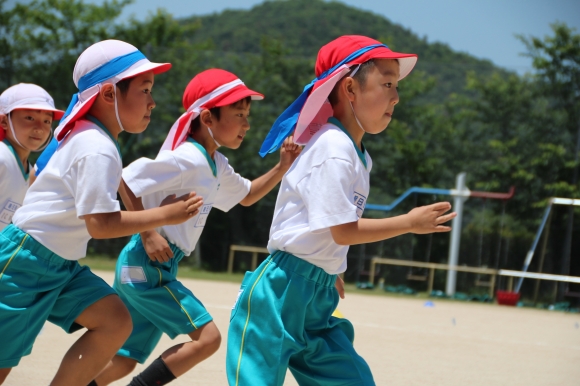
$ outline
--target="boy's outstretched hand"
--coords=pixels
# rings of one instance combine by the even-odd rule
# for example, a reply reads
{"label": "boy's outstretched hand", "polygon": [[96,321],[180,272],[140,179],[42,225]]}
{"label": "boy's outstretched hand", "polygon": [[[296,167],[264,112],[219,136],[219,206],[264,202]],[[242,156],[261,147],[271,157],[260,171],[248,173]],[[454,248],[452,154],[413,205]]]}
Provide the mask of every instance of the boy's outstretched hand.
{"label": "boy's outstretched hand", "polygon": [[420,234],[425,234],[437,232],[447,232],[451,230],[450,226],[441,225],[456,217],[456,213],[454,212],[445,215],[451,208],[451,204],[447,202],[439,202],[434,204],[415,208],[408,213],[409,218],[411,222],[411,233]]}
{"label": "boy's outstretched hand", "polygon": [[196,196],[196,192],[191,192],[178,197],[174,194],[168,196],[161,202],[160,207],[165,208],[167,219],[167,225],[175,225],[183,223],[192,217],[198,214],[200,208],[203,204],[203,198],[200,196]]}
{"label": "boy's outstretched hand", "polygon": [[293,136],[289,136],[289,137],[285,139],[281,147],[280,152],[280,166],[284,171],[288,170],[294,161],[302,151],[302,147],[293,141]]}

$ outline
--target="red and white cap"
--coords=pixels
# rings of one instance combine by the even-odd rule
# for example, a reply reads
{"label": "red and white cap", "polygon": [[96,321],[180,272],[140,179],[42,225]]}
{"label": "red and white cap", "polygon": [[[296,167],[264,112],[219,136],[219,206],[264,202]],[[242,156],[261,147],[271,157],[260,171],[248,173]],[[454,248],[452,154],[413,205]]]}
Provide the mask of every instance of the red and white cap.
{"label": "red and white cap", "polygon": [[[0,94],[0,114],[8,114],[14,110],[23,109],[27,109],[49,111],[53,112],[53,120],[59,120],[63,116],[64,111],[55,108],[54,101],[47,91],[38,85],[26,83],[21,83],[10,87]],[[0,130],[0,141],[4,138],[5,133],[4,130]],[[13,131],[12,126],[10,121],[10,126]],[[13,135],[16,139],[15,133]]]}
{"label": "red and white cap", "polygon": [[195,76],[189,83],[184,91],[183,100],[183,106],[186,111],[172,126],[160,150],[173,150],[179,146],[186,139],[189,132],[191,122],[204,110],[219,107],[226,106],[237,102],[247,97],[251,97],[252,100],[261,100],[265,97],[261,94],[248,88],[237,76],[230,72],[220,69],[210,69],[202,72]]}
{"label": "red and white cap", "polygon": [[102,85],[107,84],[115,84],[124,79],[130,78],[151,71],[155,74],[163,73],[171,68],[171,63],[154,63],[149,61],[137,48],[130,44],[119,40],[105,40],[89,46],[78,58],[73,73],[73,80],[79,91],[73,97],[64,117],[55,131],[55,135],[60,142],[74,126],[74,122],[86,114],[96,99]]}
{"label": "red and white cap", "polygon": [[413,69],[418,59],[416,54],[399,53],[391,50],[378,41],[368,37],[356,35],[345,35],[334,40],[322,47],[318,54],[315,67],[315,74],[317,78],[343,61],[355,52],[370,46],[379,45],[375,48],[371,49],[341,65],[330,74],[315,82],[309,95],[299,115],[294,134],[294,141],[299,144],[306,144],[309,140],[328,119],[334,113],[327,99],[334,87],[354,66],[359,65],[373,59],[395,59],[399,62],[400,80],[407,76]]}

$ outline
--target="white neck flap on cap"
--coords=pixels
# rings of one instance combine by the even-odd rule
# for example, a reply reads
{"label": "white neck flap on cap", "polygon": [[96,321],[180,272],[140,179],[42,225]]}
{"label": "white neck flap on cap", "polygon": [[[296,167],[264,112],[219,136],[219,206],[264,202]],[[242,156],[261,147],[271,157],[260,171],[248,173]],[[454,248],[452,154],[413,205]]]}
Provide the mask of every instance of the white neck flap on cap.
{"label": "white neck flap on cap", "polygon": [[[199,115],[201,111],[201,107],[213,99],[223,94],[240,85],[245,85],[239,78],[233,81],[218,87],[211,92],[196,100],[179,119],[178,118],[171,128],[160,150],[160,151],[167,150],[174,150],[173,144],[176,143],[175,147],[179,146],[185,139],[188,133],[188,129],[189,123]],[[210,128],[208,128],[210,135],[218,147],[222,146],[216,141]],[[190,115],[188,121],[184,123],[180,121],[188,114]],[[179,128],[181,131],[177,132]],[[175,140],[177,136],[177,142]]]}

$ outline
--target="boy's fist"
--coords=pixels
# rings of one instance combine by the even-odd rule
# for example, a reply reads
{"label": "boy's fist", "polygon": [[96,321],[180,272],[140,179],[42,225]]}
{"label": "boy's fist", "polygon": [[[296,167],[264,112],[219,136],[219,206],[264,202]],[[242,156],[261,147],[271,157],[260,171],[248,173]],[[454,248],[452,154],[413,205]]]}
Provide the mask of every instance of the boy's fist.
{"label": "boy's fist", "polygon": [[294,161],[302,151],[302,147],[293,141],[293,136],[289,136],[289,137],[285,139],[281,147],[280,152],[280,165],[284,170],[288,170]]}
{"label": "boy's fist", "polygon": [[169,222],[168,224],[173,225],[179,224],[198,214],[200,208],[203,204],[203,197],[197,196],[195,192],[191,192],[178,197],[174,194],[168,196],[161,202],[160,207],[166,208]]}

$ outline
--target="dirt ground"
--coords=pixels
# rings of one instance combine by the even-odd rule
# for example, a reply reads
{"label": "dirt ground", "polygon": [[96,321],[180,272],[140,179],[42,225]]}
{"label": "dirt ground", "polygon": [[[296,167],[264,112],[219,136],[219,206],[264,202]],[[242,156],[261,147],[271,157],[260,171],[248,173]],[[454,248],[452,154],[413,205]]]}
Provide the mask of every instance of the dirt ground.
{"label": "dirt ground", "polygon": [[[355,348],[368,361],[378,385],[580,385],[580,315],[501,306],[433,300],[434,307],[426,307],[423,299],[349,294],[341,302],[338,309],[354,324],[356,332]],[[230,311],[238,291],[238,284],[186,279],[185,283],[204,303],[222,332],[223,342],[219,352],[171,384],[176,385],[226,385],[225,370],[226,340]],[[17,386],[47,385],[56,371],[62,357],[81,332],[69,335],[48,322],[37,339],[31,355],[23,359],[19,366],[12,371],[5,384]],[[167,348],[185,339],[177,338],[174,342],[164,336],[145,366]],[[113,277],[112,272],[96,272],[111,284]],[[289,372],[284,385],[297,385]],[[130,376],[113,385],[127,385]],[[134,372],[139,373],[144,367],[140,365]]]}

